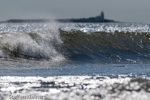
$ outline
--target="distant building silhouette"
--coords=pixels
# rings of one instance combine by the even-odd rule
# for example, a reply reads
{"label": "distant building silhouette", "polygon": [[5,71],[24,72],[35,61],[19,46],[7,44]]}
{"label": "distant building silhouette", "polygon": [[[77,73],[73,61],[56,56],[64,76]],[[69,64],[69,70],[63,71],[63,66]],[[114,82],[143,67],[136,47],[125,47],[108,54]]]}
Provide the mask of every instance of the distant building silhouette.
{"label": "distant building silhouette", "polygon": [[105,19],[105,16],[103,11],[101,11],[101,12],[98,16],[86,18],[82,18],[74,19],[75,18],[67,19],[57,19],[57,21],[62,22],[69,22],[82,23],[97,23],[106,22],[104,23],[109,22],[116,22],[113,20]]}
{"label": "distant building silhouette", "polygon": [[100,15],[99,15],[96,17],[94,17],[102,20],[106,19],[104,17],[104,13],[105,12],[101,11]]}
{"label": "distant building silhouette", "polygon": [[101,14],[101,18],[104,19],[104,12],[102,10]]}

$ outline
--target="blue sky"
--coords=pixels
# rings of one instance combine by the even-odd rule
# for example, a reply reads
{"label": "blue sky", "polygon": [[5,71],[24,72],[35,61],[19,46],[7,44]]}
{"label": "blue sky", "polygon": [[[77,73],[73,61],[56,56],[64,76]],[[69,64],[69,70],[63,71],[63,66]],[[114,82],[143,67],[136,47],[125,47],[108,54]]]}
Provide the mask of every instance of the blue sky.
{"label": "blue sky", "polygon": [[120,21],[131,22],[137,22],[150,23],[150,8],[149,3],[150,5],[150,0],[0,0],[0,20],[4,20],[16,18],[75,18],[86,17],[95,16],[99,14],[102,10],[105,12],[105,17],[109,19],[112,19]]}

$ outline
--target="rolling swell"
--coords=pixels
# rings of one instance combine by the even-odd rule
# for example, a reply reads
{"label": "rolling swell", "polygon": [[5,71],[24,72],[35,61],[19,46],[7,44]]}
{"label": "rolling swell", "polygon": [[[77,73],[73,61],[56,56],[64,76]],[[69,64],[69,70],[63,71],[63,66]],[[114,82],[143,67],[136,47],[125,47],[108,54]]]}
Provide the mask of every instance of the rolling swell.
{"label": "rolling swell", "polygon": [[57,48],[57,50],[70,59],[80,61],[96,61],[104,63],[135,63],[144,62],[148,63],[150,58],[150,35],[149,33],[145,33],[127,32],[119,32],[117,31],[113,33],[101,32],[86,33],[76,30],[66,31],[60,30],[60,35],[63,42],[60,47],[61,48]]}

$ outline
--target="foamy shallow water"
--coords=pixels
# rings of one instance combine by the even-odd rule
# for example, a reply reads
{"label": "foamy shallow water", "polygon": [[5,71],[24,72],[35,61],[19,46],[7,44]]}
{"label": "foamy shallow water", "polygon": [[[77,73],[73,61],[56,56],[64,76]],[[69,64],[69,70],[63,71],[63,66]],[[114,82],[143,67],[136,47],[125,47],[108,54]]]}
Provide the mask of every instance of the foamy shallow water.
{"label": "foamy shallow water", "polygon": [[117,78],[110,78],[106,76],[65,76],[45,77],[12,77],[8,76],[0,77],[0,87],[3,87],[0,89],[1,99],[2,100],[51,100],[134,100],[132,99],[141,100],[149,100],[150,94],[150,88],[149,83],[150,85],[150,79],[148,78],[138,78],[134,79],[128,78],[122,75],[123,76],[119,75],[121,76]]}

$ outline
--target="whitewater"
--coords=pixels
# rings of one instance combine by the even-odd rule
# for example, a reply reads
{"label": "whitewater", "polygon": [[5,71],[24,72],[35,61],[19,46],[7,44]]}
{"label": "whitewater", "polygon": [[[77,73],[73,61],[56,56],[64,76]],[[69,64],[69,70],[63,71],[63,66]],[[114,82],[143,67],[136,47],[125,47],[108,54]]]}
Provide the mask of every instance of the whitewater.
{"label": "whitewater", "polygon": [[149,100],[150,94],[150,33],[150,25],[141,23],[67,23],[50,22],[46,23],[0,23],[0,93],[0,99],[3,100],[134,100],[132,99],[141,100]]}

